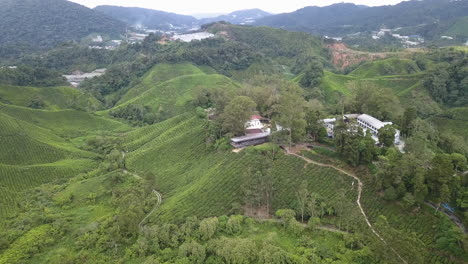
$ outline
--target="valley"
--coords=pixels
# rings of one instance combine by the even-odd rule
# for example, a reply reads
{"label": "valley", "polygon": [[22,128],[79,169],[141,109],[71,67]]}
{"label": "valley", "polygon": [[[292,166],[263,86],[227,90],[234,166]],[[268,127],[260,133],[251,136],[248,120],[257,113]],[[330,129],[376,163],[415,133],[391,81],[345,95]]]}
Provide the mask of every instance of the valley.
{"label": "valley", "polygon": [[[290,14],[272,15],[257,9],[228,15],[223,18],[240,18],[231,22],[206,21],[201,30],[210,34],[209,38],[187,41],[168,40],[161,34],[153,33],[139,41],[122,44],[112,49],[97,49],[77,40],[54,46],[37,35],[32,40],[45,45],[33,51],[23,50],[14,56],[9,51],[0,72],[0,264],[31,263],[266,263],[328,263],[396,263],[458,264],[468,262],[466,227],[468,223],[468,130],[467,49],[462,46],[435,47],[427,46],[415,49],[366,49],[309,33],[334,31],[336,24],[347,21],[360,31],[363,26],[356,15],[390,14],[406,6],[422,6],[437,13],[440,7],[464,6],[465,2],[435,4],[429,0],[405,2],[385,8],[340,4],[329,7],[312,7]],[[140,19],[150,27],[190,27],[198,23],[195,18],[154,10],[103,6],[92,9],[59,0],[50,0],[47,4],[62,9],[80,11],[78,18],[90,18],[78,28],[100,21],[99,12],[106,13],[103,31],[89,29],[95,34],[111,36],[119,27],[133,24]],[[318,15],[339,14],[338,8],[356,9],[354,14],[323,24],[293,18],[307,11]],[[79,79],[64,79],[65,74],[100,71],[97,75]],[[264,134],[261,140],[235,145],[233,139]],[[34,0],[27,0],[20,8],[28,12],[42,5]],[[464,24],[458,20],[449,32],[460,32]],[[18,27],[28,28],[19,38],[27,38],[30,25],[23,21]],[[464,12],[450,9],[439,17]],[[50,34],[58,36],[62,29],[57,26]],[[257,19],[243,25],[252,15]],[[391,19],[384,15],[381,24]]]}

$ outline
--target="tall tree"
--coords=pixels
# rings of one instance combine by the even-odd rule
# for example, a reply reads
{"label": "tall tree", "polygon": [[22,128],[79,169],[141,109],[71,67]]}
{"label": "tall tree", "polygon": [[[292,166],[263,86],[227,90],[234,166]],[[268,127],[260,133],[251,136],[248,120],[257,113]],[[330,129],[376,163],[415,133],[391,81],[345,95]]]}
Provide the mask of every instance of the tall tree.
{"label": "tall tree", "polygon": [[395,140],[395,136],[396,130],[393,126],[389,125],[387,125],[379,129],[378,134],[379,141],[380,145],[384,146],[385,147],[389,147],[393,146]]}
{"label": "tall tree", "polygon": [[280,96],[277,108],[278,110],[278,123],[285,129],[289,130],[289,145],[294,141],[298,141],[304,137],[306,125],[304,108],[305,106],[305,101],[302,95],[303,93],[302,89],[298,86],[289,82],[285,82],[281,88]]}
{"label": "tall tree", "polygon": [[301,216],[301,221],[304,222],[304,216],[306,209],[307,205],[307,201],[309,194],[307,181],[303,181],[299,187],[298,191],[297,191],[296,195],[298,202],[299,209]]}
{"label": "tall tree", "polygon": [[232,133],[235,135],[240,135],[244,133],[245,129],[245,124],[249,119],[255,109],[256,105],[249,97],[243,96],[238,96],[233,99],[229,103],[225,108],[222,116],[223,120],[223,129]]}
{"label": "tall tree", "polygon": [[321,83],[324,74],[322,62],[315,60],[311,62],[310,62],[306,69],[305,70],[301,79],[300,78],[300,83],[302,87],[306,88],[310,88],[315,87]]}
{"label": "tall tree", "polygon": [[440,203],[444,202],[448,202],[450,197],[450,191],[448,187],[450,184],[451,179],[454,173],[453,165],[449,155],[445,154],[437,154],[432,161],[432,168],[427,172],[428,186],[430,191],[430,195],[433,200],[440,205]]}
{"label": "tall tree", "polygon": [[417,117],[417,112],[416,108],[412,107],[410,107],[406,109],[402,117],[401,124],[401,131],[402,135],[406,136],[410,136],[414,125],[413,126],[413,122]]}

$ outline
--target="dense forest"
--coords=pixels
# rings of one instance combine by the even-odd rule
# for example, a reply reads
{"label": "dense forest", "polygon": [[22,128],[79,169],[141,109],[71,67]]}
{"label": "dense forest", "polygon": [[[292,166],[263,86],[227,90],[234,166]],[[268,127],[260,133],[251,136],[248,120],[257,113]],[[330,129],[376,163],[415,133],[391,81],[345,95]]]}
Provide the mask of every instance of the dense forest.
{"label": "dense forest", "polygon": [[[412,1],[405,1],[399,4],[392,6],[367,7],[344,3],[323,7],[306,7],[291,13],[287,13],[266,17],[258,21],[257,24],[308,32],[316,34],[336,36],[342,36],[358,32],[368,32],[378,30],[383,27],[392,28],[408,28],[406,35],[417,34],[429,40],[436,40],[457,23],[460,23],[459,18],[465,17],[468,11],[468,1],[436,0]],[[464,42],[467,34],[459,32],[452,37],[460,37],[460,42]]]}
{"label": "dense forest", "polygon": [[19,53],[23,50],[30,51],[53,47],[64,42],[75,40],[78,41],[87,36],[93,33],[99,33],[105,35],[117,37],[125,32],[125,24],[85,7],[68,1],[60,0],[26,0],[22,1],[6,0],[0,0],[0,22],[3,26],[0,29],[0,33],[2,37],[0,40],[0,54]]}

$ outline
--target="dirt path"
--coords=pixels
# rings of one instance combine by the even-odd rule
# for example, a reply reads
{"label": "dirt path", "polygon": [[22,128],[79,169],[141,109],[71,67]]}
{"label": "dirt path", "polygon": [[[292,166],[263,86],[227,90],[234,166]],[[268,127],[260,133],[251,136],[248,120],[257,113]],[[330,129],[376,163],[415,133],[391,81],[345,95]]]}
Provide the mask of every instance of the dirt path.
{"label": "dirt path", "polygon": [[[156,204],[153,208],[142,220],[139,224],[140,231],[142,228],[143,230],[143,225],[144,223],[156,210],[161,205],[162,201],[162,195],[157,191],[153,189],[152,192],[156,195],[157,199],[157,203]],[[142,180],[143,178],[137,174],[135,173],[130,172],[126,169],[125,168],[121,171],[125,174],[131,175],[137,179]],[[121,151],[122,157],[125,161],[126,154],[124,151]]]}
{"label": "dirt path", "polygon": [[143,219],[139,224],[139,228],[142,229],[143,229],[143,225],[146,220],[152,215],[161,204],[162,202],[162,197],[160,193],[153,189],[153,193],[155,194],[157,198],[157,202],[155,206]]}
{"label": "dirt path", "polygon": [[302,159],[308,164],[312,164],[323,167],[330,168],[334,169],[342,173],[355,179],[358,183],[358,197],[356,201],[357,204],[368,226],[371,230],[384,244],[388,246],[390,250],[395,253],[398,257],[403,263],[407,264],[407,263],[393,248],[389,247],[387,243],[376,231],[373,227],[368,218],[361,204],[361,197],[362,193],[363,185],[362,181],[356,176],[355,175],[335,166],[314,161],[296,153],[289,151],[291,150],[287,147],[285,148],[287,155],[290,155],[295,156]]}

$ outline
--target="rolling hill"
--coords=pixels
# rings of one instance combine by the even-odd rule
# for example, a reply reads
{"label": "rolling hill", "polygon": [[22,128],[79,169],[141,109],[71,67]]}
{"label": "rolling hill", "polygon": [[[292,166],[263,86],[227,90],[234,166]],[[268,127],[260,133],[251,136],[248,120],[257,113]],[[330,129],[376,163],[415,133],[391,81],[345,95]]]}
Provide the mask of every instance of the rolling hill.
{"label": "rolling hill", "polygon": [[22,1],[8,0],[0,0],[0,23],[2,26],[0,29],[0,47],[17,46],[26,46],[33,49],[50,48],[58,44],[69,41],[78,41],[87,36],[93,33],[97,33],[109,36],[119,36],[125,32],[125,24],[102,14],[80,5],[64,0],[26,0]]}
{"label": "rolling hill", "polygon": [[163,112],[166,117],[171,117],[185,112],[194,108],[191,103],[197,90],[202,88],[209,90],[216,88],[221,88],[228,91],[237,89],[240,86],[225,76],[211,73],[207,74],[199,68],[191,64],[157,64],[142,78],[142,82],[138,85],[130,89],[117,104],[114,110],[124,107],[130,104],[135,104],[149,107],[153,110]]}
{"label": "rolling hill", "polygon": [[465,17],[468,11],[468,3],[464,1],[438,0],[426,0],[422,1],[405,1],[399,4],[392,6],[367,7],[344,3],[331,5],[326,7],[305,7],[294,12],[270,16],[259,20],[256,24],[270,26],[292,30],[303,31],[317,34],[333,36],[343,36],[354,33],[377,30],[384,27],[391,28],[402,28],[409,27],[407,34],[418,34],[428,39],[438,39],[444,31],[448,29],[458,22],[458,18]]}

